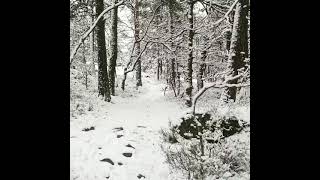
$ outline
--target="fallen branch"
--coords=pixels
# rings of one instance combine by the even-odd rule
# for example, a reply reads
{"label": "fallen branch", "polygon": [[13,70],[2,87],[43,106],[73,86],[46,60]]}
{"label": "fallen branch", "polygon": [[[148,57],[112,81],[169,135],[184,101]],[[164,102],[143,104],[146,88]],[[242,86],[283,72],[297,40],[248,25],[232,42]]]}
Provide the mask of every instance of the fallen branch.
{"label": "fallen branch", "polygon": [[81,45],[88,36],[93,30],[96,26],[99,21],[101,20],[104,15],[105,14],[111,10],[119,6],[124,4],[125,1],[124,0],[114,5],[113,6],[106,9],[101,13],[95,21],[94,23],[86,33],[79,39],[78,43],[73,49],[70,56],[70,66],[73,63],[74,57],[76,54]]}

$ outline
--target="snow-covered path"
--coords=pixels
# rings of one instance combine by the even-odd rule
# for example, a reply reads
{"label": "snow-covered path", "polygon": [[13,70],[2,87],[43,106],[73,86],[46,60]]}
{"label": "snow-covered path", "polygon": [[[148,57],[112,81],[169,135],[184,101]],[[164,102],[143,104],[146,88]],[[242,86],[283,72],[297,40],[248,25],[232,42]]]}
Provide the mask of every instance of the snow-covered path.
{"label": "snow-covered path", "polygon": [[[167,127],[169,120],[177,117],[181,112],[181,108],[177,103],[165,101],[162,90],[163,85],[159,83],[151,78],[146,78],[142,88],[133,97],[125,97],[117,96],[113,97],[112,103],[107,103],[101,102],[98,109],[71,121],[70,144],[70,171],[71,175],[70,179],[87,180],[101,179],[124,180],[144,179],[157,180],[173,180],[174,178],[170,176],[169,166],[165,163],[165,158],[160,148],[160,135],[159,130],[163,127]],[[83,131],[84,128],[89,128],[92,126],[96,129],[88,131]]]}

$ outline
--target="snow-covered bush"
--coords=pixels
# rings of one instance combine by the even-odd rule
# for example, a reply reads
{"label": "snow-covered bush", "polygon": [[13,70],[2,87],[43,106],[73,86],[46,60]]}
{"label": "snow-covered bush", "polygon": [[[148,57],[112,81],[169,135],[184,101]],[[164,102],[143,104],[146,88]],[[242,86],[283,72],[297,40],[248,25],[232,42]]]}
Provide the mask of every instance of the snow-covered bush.
{"label": "snow-covered bush", "polygon": [[92,111],[95,109],[95,105],[98,98],[97,99],[96,83],[97,85],[95,78],[90,75],[88,75],[88,88],[86,88],[85,83],[84,74],[79,71],[75,69],[70,69],[70,115],[73,117],[84,114],[88,111]]}
{"label": "snow-covered bush", "polygon": [[211,179],[220,177],[240,175],[238,173],[249,173],[249,161],[250,153],[249,132],[248,134],[249,127],[248,123],[233,116],[221,116],[204,113],[205,114],[197,114],[194,116],[191,114],[187,114],[182,119],[179,124],[171,125],[169,130],[162,130],[162,133],[164,142],[162,146],[162,149],[166,155],[167,161],[172,168],[173,169],[183,174],[188,179],[201,179],[203,180],[207,178]]}

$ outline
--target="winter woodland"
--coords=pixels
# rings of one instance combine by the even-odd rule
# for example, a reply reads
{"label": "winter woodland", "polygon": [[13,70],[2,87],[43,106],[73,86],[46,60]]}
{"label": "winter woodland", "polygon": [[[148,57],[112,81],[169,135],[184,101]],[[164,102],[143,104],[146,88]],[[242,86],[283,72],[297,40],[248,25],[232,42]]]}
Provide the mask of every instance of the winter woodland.
{"label": "winter woodland", "polygon": [[212,180],[217,179],[250,180],[250,15],[250,0],[70,0],[70,179],[75,180],[132,180],[136,179],[161,180]]}

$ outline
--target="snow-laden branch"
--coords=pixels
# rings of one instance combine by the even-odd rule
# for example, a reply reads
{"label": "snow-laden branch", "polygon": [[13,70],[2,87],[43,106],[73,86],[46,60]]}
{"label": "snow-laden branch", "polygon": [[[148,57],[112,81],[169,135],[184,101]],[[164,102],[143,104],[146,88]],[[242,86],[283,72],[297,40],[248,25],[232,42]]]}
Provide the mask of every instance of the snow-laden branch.
{"label": "snow-laden branch", "polygon": [[148,23],[147,27],[145,31],[145,32],[142,37],[138,40],[136,41],[138,42],[142,41],[145,37],[151,25],[151,24],[153,21],[156,15],[157,11],[162,5],[162,2],[159,6],[158,5],[156,9],[155,9],[152,17]]}
{"label": "snow-laden branch", "polygon": [[239,0],[235,0],[235,2],[231,5],[229,9],[224,16],[212,24],[212,25],[216,25],[220,24],[223,20],[228,18],[229,15],[235,7]]}
{"label": "snow-laden branch", "polygon": [[125,1],[123,0],[122,1],[116,4],[111,7],[109,7],[102,12],[97,18],[94,23],[86,33],[79,39],[78,43],[73,49],[70,56],[70,65],[71,65],[74,59],[74,57],[76,54],[81,45],[88,36],[93,30],[96,26],[99,21],[103,18],[104,14],[105,14],[111,10],[119,6],[124,4]]}
{"label": "snow-laden branch", "polygon": [[[148,41],[145,46],[144,47],[144,48],[140,53],[136,59],[134,63],[131,68],[132,69],[127,70],[128,67],[127,66],[124,70],[124,76],[122,80],[121,87],[123,91],[125,87],[125,83],[127,76],[128,73],[133,71],[134,70],[136,65],[138,61],[141,57],[141,56],[146,49],[149,43]],[[129,62],[131,62],[130,60]]]}
{"label": "snow-laden branch", "polygon": [[[152,37],[153,40],[146,40],[146,42],[150,41],[154,41],[152,42],[157,43],[164,45],[169,51],[174,51],[168,47],[165,43],[177,38],[183,34],[185,32],[191,29],[186,28],[183,28],[181,31],[174,35],[172,35],[166,39],[162,40],[159,40],[157,39],[162,39],[161,36],[157,37]],[[231,13],[238,1],[239,0],[236,0],[230,7],[228,11],[227,11],[223,17],[216,21],[212,24],[210,22],[210,26],[215,25],[216,25],[220,24],[223,20],[228,18],[229,14]],[[197,28],[193,28],[192,30],[196,31],[197,30],[201,29],[205,26],[207,26],[204,24]],[[146,34],[147,30],[144,35],[143,37],[138,40],[141,41],[143,40],[145,36],[150,36]],[[207,49],[207,50],[212,47],[213,44],[210,44]],[[200,22],[204,21],[207,17],[206,15]],[[148,28],[151,22],[151,20],[148,26]],[[156,42],[155,40],[158,40],[158,41]],[[152,18],[153,20],[153,17]]]}
{"label": "snow-laden branch", "polygon": [[129,70],[125,70],[124,73],[126,74],[133,71],[134,70],[136,65],[138,61],[141,57],[141,56],[146,49],[149,43],[150,43],[152,42],[147,42],[144,48],[140,53],[138,56],[137,58],[136,56],[136,59],[131,69]]}
{"label": "snow-laden branch", "polygon": [[143,41],[148,43],[152,42],[150,43],[161,44],[162,45],[170,51],[173,52],[175,52],[175,50],[172,50],[165,42],[153,40],[151,39],[149,40],[145,40]]}
{"label": "snow-laden branch", "polygon": [[[130,68],[129,67],[132,62],[132,58],[134,55],[133,56],[135,47],[136,44],[141,42],[147,35],[147,33],[151,24],[153,21],[156,15],[157,10],[162,6],[162,2],[159,6],[158,5],[156,9],[155,9],[152,17],[148,23],[147,27],[143,36],[137,40],[134,41],[133,46],[131,50],[131,54],[128,62],[126,65],[126,68]],[[136,65],[133,65],[133,69],[135,66]],[[142,54],[141,52],[140,54]],[[137,63],[137,60],[136,61]]]}
{"label": "snow-laden branch", "polygon": [[238,79],[247,75],[249,71],[249,67],[245,72],[229,78],[227,78],[222,82],[217,82],[211,83],[206,85],[195,94],[192,98],[192,106],[191,108],[194,115],[195,113],[196,104],[198,100],[202,95],[204,92],[211,88],[218,88],[235,87],[243,87],[250,86],[250,84],[229,84],[230,81]]}
{"label": "snow-laden branch", "polygon": [[230,7],[225,5],[219,4],[215,2],[209,1],[203,0],[205,1],[200,1],[203,3],[211,7],[214,6],[216,6],[224,10],[227,9],[231,8]]}

